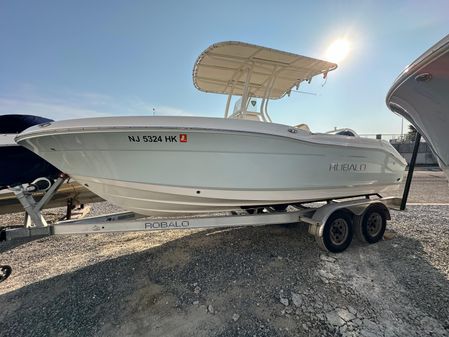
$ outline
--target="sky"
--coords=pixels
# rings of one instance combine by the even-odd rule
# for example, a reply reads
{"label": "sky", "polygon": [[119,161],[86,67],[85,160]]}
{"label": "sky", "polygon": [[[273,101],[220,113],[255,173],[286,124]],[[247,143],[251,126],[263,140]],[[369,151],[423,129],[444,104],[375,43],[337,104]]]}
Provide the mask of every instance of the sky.
{"label": "sky", "polygon": [[291,125],[307,123],[312,131],[325,132],[335,128],[349,127],[362,134],[400,134],[401,119],[386,108],[385,97],[395,79],[405,67],[449,32],[449,0],[392,1],[239,1],[235,0],[219,1],[112,1],[43,1],[0,0],[0,114],[20,113],[38,115],[56,120],[100,116],[131,115],[169,115],[223,117],[226,95],[201,93],[192,84],[192,68],[199,54],[213,43],[230,40],[246,42],[317,58],[324,58],[326,50],[333,41],[344,38],[351,44],[349,54],[329,76],[326,82],[316,76],[310,84],[303,83],[299,89],[313,94],[294,93],[289,97],[269,103],[269,114],[274,122]]}

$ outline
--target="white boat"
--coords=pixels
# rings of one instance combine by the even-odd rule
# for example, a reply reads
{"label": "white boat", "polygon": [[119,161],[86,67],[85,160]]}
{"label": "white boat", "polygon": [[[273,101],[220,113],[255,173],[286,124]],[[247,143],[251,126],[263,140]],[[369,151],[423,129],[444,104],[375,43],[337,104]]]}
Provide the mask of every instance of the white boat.
{"label": "white boat", "polygon": [[404,117],[415,127],[431,146],[438,160],[441,167],[449,177],[449,63],[449,35],[433,46],[405,69],[398,77],[389,91],[386,99],[387,105],[391,110]]}
{"label": "white boat", "polygon": [[[304,124],[297,127],[271,123],[267,111],[268,100],[284,97],[293,88],[317,75],[324,75],[336,68],[336,64],[241,42],[224,42],[211,46],[199,56],[194,68],[193,79],[196,87],[203,91],[228,94],[225,118],[185,117],[163,117],[155,116],[90,118],[55,122],[31,128],[20,134],[16,141],[44,158],[101,197],[130,211],[149,216],[216,212],[271,205],[282,207],[287,204],[380,193],[400,183],[406,163],[393,147],[385,141],[345,135],[313,134]],[[233,95],[240,96],[231,115],[228,113]]]}

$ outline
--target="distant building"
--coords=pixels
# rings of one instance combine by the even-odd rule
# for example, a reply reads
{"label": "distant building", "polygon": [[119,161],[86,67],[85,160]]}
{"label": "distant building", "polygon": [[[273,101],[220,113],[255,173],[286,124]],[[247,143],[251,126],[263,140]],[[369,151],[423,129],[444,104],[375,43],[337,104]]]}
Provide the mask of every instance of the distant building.
{"label": "distant building", "polygon": [[[438,163],[429,145],[425,141],[421,141],[419,146],[418,153],[416,161],[416,165],[431,166],[438,166]],[[411,158],[414,146],[414,142],[407,140],[403,141],[394,139],[390,141],[391,145],[406,159],[409,165]]]}

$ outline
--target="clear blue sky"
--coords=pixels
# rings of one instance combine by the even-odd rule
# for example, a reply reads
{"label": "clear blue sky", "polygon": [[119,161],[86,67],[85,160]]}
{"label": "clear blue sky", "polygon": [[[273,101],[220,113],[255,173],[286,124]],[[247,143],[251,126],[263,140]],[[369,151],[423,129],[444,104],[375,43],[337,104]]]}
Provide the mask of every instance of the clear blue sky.
{"label": "clear blue sky", "polygon": [[38,1],[2,0],[0,6],[0,114],[13,113],[35,114],[56,119],[111,115],[151,115],[153,107],[159,115],[174,114],[222,117],[226,96],[196,91],[192,83],[192,69],[197,56],[212,43],[229,40],[243,41],[314,57],[322,57],[329,43],[345,35],[351,42],[351,53],[330,76],[324,88],[317,77],[311,85],[305,84],[300,89],[316,93],[316,96],[297,94],[271,104],[270,114],[274,122],[289,124],[308,123],[313,131],[327,131],[335,126],[352,128],[361,133],[400,133],[401,119],[386,109],[385,96],[392,83],[403,68],[449,32],[449,1],[211,1]]}

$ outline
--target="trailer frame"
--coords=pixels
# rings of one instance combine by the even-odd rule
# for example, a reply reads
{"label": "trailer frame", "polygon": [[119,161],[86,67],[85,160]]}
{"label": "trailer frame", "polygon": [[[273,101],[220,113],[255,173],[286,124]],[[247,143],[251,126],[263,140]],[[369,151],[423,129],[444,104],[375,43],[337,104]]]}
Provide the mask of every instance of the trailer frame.
{"label": "trailer frame", "polygon": [[[30,193],[23,189],[18,189],[19,199],[28,214],[27,219],[36,219],[36,221],[27,221],[24,227],[4,229],[0,235],[0,239],[11,240],[19,238],[52,235],[77,234],[90,234],[116,232],[129,232],[180,229],[215,228],[224,227],[257,226],[296,223],[306,223],[309,227],[308,232],[313,235],[321,248],[328,251],[337,253],[345,250],[352,240],[353,232],[358,233],[363,232],[358,228],[354,228],[361,226],[364,215],[370,207],[377,205],[384,220],[390,220],[389,208],[399,208],[401,199],[393,197],[384,198],[377,194],[348,197],[344,198],[286,205],[285,210],[280,210],[275,205],[244,209],[232,212],[180,217],[155,218],[147,217],[131,212],[122,212],[80,219],[61,221],[49,225],[40,212],[42,203],[35,203]],[[344,231],[348,237],[344,245],[340,247],[338,242],[333,246],[326,243],[330,239],[326,229],[329,224],[329,219],[340,213],[337,226]],[[53,188],[47,192],[45,200],[49,200],[57,188]],[[62,184],[64,178],[60,178],[54,186]]]}

